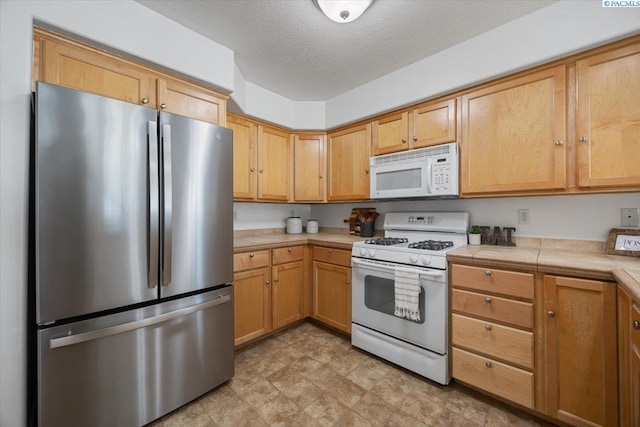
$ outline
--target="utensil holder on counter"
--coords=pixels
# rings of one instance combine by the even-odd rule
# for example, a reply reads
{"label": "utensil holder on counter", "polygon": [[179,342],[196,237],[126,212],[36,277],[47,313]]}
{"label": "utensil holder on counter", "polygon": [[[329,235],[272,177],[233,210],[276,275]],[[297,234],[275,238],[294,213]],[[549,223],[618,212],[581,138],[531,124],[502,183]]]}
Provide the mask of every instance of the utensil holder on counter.
{"label": "utensil holder on counter", "polygon": [[360,236],[363,237],[373,237],[374,233],[374,222],[365,222],[360,224]]}

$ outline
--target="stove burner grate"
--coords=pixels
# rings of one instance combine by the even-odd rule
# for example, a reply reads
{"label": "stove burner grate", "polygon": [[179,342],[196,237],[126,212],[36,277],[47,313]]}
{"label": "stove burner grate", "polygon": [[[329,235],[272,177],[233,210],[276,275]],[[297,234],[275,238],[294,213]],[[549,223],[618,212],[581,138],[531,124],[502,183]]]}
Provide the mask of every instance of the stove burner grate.
{"label": "stove burner grate", "polygon": [[404,238],[382,237],[384,238],[370,239],[365,241],[364,243],[366,244],[370,244],[388,246],[404,243],[408,243],[408,239],[406,238],[405,238]]}
{"label": "stove burner grate", "polygon": [[408,247],[416,249],[429,250],[439,251],[454,246],[454,243],[451,241],[443,241],[428,240],[424,241],[409,243]]}

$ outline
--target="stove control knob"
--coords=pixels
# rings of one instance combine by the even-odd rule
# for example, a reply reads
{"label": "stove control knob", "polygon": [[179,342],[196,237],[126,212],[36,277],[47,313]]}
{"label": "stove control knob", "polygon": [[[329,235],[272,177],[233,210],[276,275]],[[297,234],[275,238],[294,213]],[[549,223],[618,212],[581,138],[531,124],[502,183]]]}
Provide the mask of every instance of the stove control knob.
{"label": "stove control knob", "polygon": [[432,257],[427,255],[421,257],[422,264],[426,265],[430,265],[432,261]]}
{"label": "stove control knob", "polygon": [[374,249],[370,249],[369,252],[369,256],[372,258],[374,258],[376,254],[376,250]]}
{"label": "stove control knob", "polygon": [[418,255],[414,254],[411,254],[410,257],[410,262],[415,264],[416,262],[417,264],[418,259]]}
{"label": "stove control knob", "polygon": [[366,257],[367,250],[365,248],[361,248],[360,251],[360,255],[364,257],[365,255]]}

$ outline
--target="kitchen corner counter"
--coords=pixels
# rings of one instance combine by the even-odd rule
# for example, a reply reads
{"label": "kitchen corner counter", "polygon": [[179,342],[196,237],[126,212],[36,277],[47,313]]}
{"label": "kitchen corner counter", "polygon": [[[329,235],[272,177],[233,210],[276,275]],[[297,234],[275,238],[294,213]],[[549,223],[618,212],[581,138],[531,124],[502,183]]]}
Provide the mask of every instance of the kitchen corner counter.
{"label": "kitchen corner counter", "polygon": [[557,249],[518,247],[504,247],[483,245],[475,246],[469,245],[447,253],[447,260],[453,262],[461,262],[501,268],[511,268],[531,270],[549,274],[558,274],[593,279],[611,281],[617,281],[636,301],[640,301],[640,259],[599,253]]}
{"label": "kitchen corner counter", "polygon": [[322,231],[316,234],[309,234],[305,233],[297,234],[288,234],[280,233],[276,234],[256,235],[238,237],[234,237],[234,253],[276,248],[294,245],[300,245],[307,244],[323,246],[329,246],[347,250],[351,250],[353,243],[364,240],[365,238],[355,235],[345,233],[329,232]]}

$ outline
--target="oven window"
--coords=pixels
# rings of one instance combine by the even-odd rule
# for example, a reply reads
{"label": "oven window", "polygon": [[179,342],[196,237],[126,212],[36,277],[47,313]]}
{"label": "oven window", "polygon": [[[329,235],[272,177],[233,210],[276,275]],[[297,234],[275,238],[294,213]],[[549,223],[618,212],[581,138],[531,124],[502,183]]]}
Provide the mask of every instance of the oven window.
{"label": "oven window", "polygon": [[382,172],[376,173],[376,190],[399,190],[417,188],[421,188],[422,184],[422,168],[414,168],[412,169],[405,169],[396,171]]}
{"label": "oven window", "polygon": [[[394,314],[395,304],[394,280],[370,275],[366,275],[364,281],[364,292],[365,306],[369,309],[377,311],[396,317]],[[422,286],[419,298],[419,307],[421,320],[417,322],[402,318],[413,323],[424,324],[425,314],[425,291]]]}

